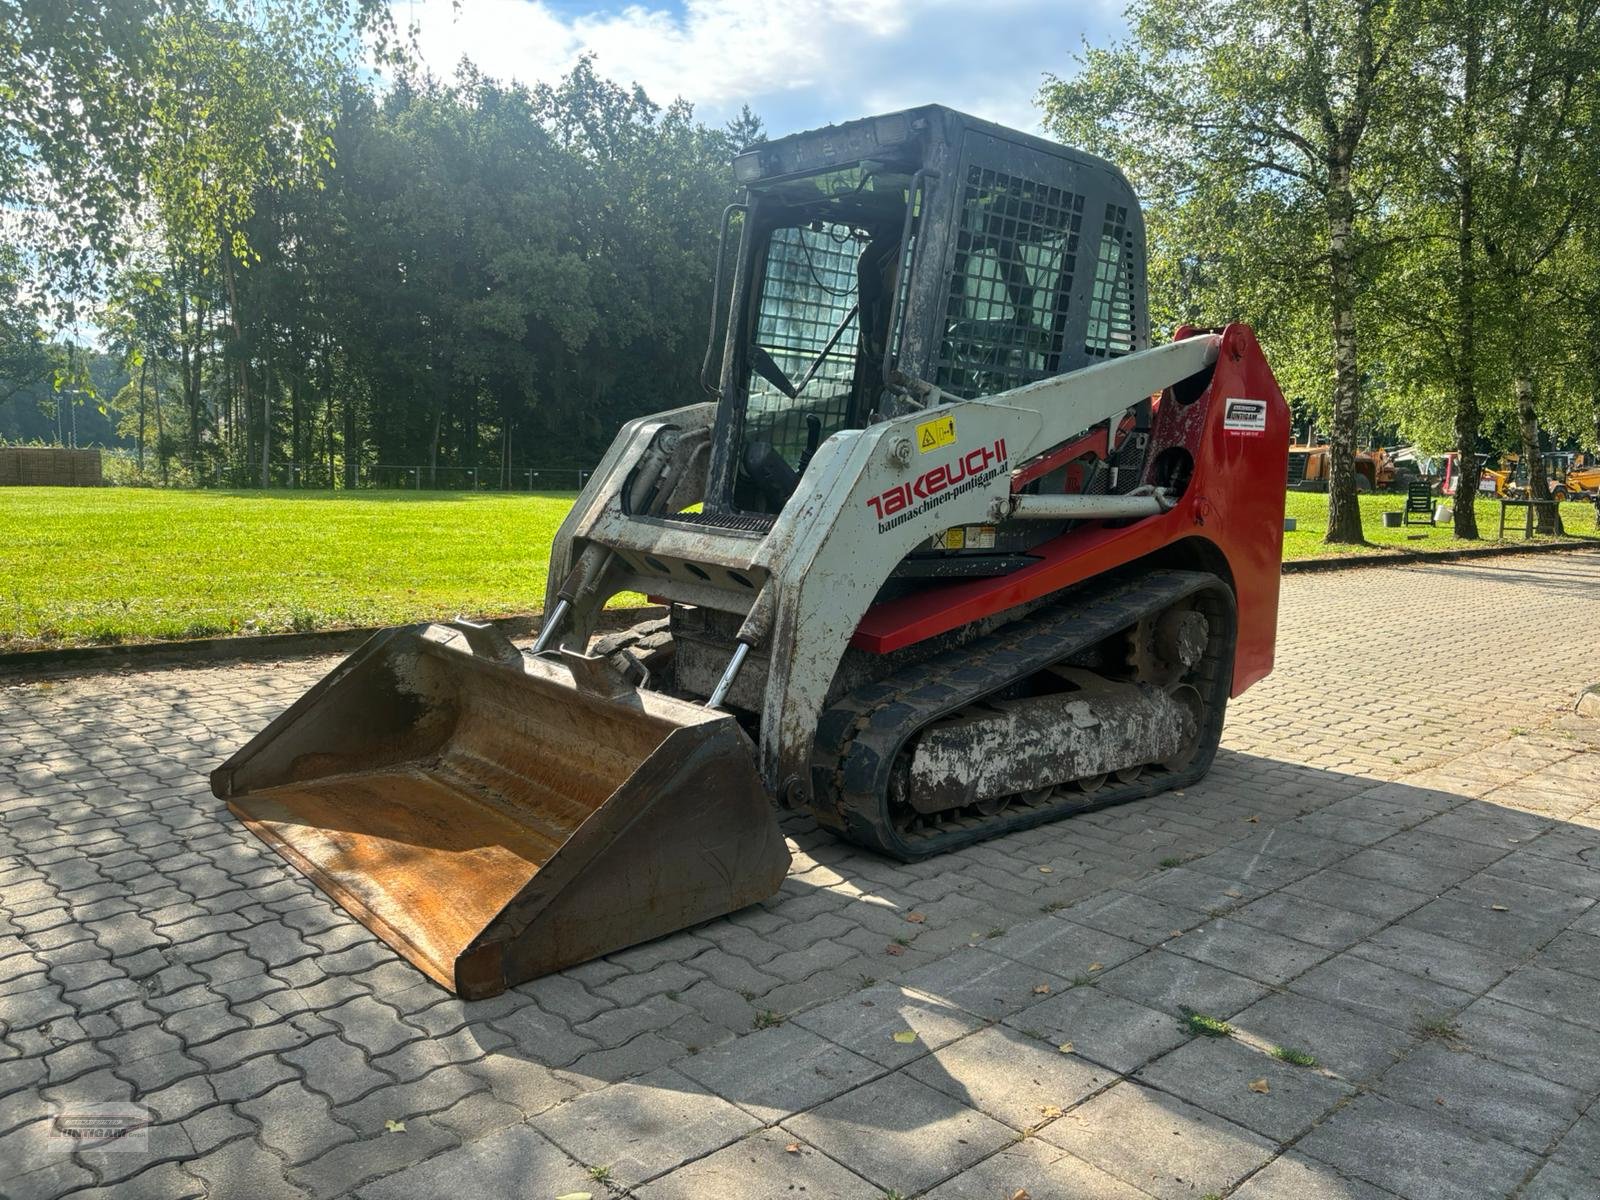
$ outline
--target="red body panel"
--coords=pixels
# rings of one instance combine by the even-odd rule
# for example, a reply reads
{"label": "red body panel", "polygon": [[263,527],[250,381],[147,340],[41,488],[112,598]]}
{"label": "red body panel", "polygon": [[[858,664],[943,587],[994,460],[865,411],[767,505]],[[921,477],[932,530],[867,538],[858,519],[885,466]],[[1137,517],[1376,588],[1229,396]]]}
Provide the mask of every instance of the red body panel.
{"label": "red body panel", "polygon": [[[1182,403],[1169,391],[1158,406],[1152,426],[1147,482],[1162,451],[1183,446],[1195,460],[1190,482],[1173,510],[1116,528],[1099,521],[1081,524],[1036,548],[1037,562],[1001,577],[955,582],[874,606],[863,616],[851,644],[869,652],[888,653],[1083,581],[1189,539],[1201,539],[1222,556],[1237,598],[1238,634],[1232,689],[1235,696],[1269,673],[1273,663],[1281,562],[1289,422],[1287,407],[1250,327],[1232,324],[1225,329],[1210,384],[1192,403]],[[1225,428],[1228,400],[1266,401],[1262,429]],[[1181,338],[1198,331],[1182,328],[1175,335]]]}

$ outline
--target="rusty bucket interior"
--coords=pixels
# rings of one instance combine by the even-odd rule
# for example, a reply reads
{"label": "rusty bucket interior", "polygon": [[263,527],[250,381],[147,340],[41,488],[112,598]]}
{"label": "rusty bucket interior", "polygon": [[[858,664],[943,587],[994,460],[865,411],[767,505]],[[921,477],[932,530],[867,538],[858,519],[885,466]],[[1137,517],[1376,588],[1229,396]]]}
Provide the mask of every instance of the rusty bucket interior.
{"label": "rusty bucket interior", "polygon": [[465,635],[461,628],[430,624],[385,631],[363,646],[211,775],[213,790],[247,826],[401,954],[439,983],[469,999],[724,914],[774,894],[788,869],[789,853],[753,764],[752,744],[731,717],[626,684],[579,655],[527,659],[502,640]]}

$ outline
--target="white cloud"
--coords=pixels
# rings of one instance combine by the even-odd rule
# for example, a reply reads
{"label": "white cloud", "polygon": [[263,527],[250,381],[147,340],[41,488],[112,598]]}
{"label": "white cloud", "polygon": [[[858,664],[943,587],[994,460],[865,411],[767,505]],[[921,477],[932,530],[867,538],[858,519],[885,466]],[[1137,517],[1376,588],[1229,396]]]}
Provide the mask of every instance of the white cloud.
{"label": "white cloud", "polygon": [[458,10],[447,0],[405,0],[392,6],[399,25],[417,24],[420,53],[433,72],[448,76],[463,56],[491,76],[532,82],[556,80],[582,53],[594,52],[600,73],[623,82],[639,82],[658,103],[682,95],[708,120],[723,120],[748,102],[776,133],[921,103],[940,102],[1019,128],[1035,128],[1039,117],[1031,102],[1045,72],[1066,73],[1084,36],[1098,41],[1121,24],[1117,0],[1093,0],[1070,6],[1055,0],[685,0],[680,6],[576,9],[561,0],[462,0]]}

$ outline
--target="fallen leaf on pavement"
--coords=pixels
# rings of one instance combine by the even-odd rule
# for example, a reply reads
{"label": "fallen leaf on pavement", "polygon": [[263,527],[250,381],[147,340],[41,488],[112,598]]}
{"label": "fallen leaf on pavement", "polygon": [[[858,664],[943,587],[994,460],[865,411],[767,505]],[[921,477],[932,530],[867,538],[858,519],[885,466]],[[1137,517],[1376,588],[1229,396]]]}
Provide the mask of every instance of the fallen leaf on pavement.
{"label": "fallen leaf on pavement", "polygon": [[555,1200],[594,1200],[591,1192],[572,1192],[556,1197]]}
{"label": "fallen leaf on pavement", "polygon": [[915,1042],[917,1037],[916,1033],[910,1030],[896,1031],[892,1036],[894,1041],[901,1044],[910,1044]]}
{"label": "fallen leaf on pavement", "polygon": [[1037,870],[1041,873],[1053,873],[1053,868],[1049,866],[1039,866]]}
{"label": "fallen leaf on pavement", "polygon": [[909,922],[919,924],[926,921],[926,915],[918,911],[907,912],[905,919]]}
{"label": "fallen leaf on pavement", "polygon": [[799,1154],[801,1151],[801,1145],[797,1142],[791,1142],[785,1146],[785,1152],[792,1154]]}
{"label": "fallen leaf on pavement", "polygon": [[1049,995],[1051,991],[1049,984],[1041,983],[1033,988],[1033,994],[1038,995]]}
{"label": "fallen leaf on pavement", "polygon": [[1092,962],[1088,968],[1089,971],[1094,972],[1099,971],[1103,969],[1103,963],[1097,962]]}
{"label": "fallen leaf on pavement", "polygon": [[1248,823],[1259,823],[1259,817],[1254,814],[1246,819]]}
{"label": "fallen leaf on pavement", "polygon": [[1024,1189],[1019,1189],[1011,1196],[1010,1200],[1031,1200],[1030,1194]]}
{"label": "fallen leaf on pavement", "polygon": [[1270,1094],[1270,1089],[1269,1085],[1265,1077],[1251,1082],[1249,1085],[1250,1091],[1262,1094]]}
{"label": "fallen leaf on pavement", "polygon": [[885,948],[886,953],[892,956],[898,956],[903,955],[905,951],[904,947],[896,943],[890,943]]}
{"label": "fallen leaf on pavement", "polygon": [[1509,907],[1501,904],[1493,904],[1490,906],[1492,911],[1502,912],[1509,911]]}
{"label": "fallen leaf on pavement", "polygon": [[1074,1044],[1069,1041],[1061,1043],[1058,1047],[1058,1049],[1062,1054],[1071,1053],[1074,1048]]}
{"label": "fallen leaf on pavement", "polygon": [[1242,898],[1242,892],[1234,889],[1227,889],[1223,894],[1231,898]]}
{"label": "fallen leaf on pavement", "polygon": [[1043,1105],[1039,1110],[1042,1116],[1047,1119],[1054,1119],[1064,1115],[1064,1110],[1058,1106],[1052,1105]]}
{"label": "fallen leaf on pavement", "polygon": [[405,1132],[405,1121],[386,1120],[385,1127],[388,1132]]}

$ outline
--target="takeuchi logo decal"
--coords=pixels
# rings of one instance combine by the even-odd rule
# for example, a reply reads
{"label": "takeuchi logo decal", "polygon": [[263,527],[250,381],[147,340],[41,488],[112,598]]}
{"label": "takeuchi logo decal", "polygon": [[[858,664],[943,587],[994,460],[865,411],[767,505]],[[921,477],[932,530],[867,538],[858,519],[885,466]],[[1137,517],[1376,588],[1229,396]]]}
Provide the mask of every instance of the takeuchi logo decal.
{"label": "takeuchi logo decal", "polygon": [[920,516],[954,497],[992,482],[1006,468],[1008,459],[1005,440],[1001,438],[990,445],[977,448],[948,462],[933,467],[910,482],[899,484],[865,500],[879,521],[878,532],[884,533]]}

